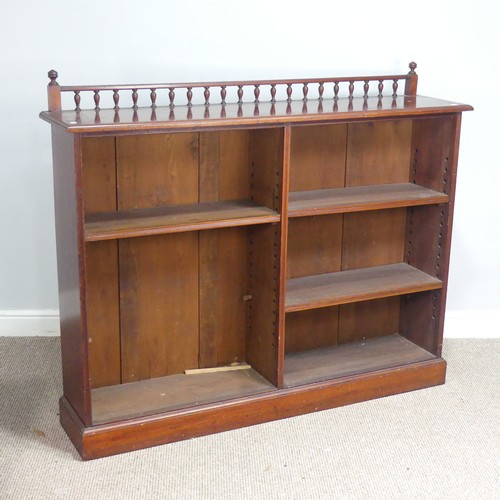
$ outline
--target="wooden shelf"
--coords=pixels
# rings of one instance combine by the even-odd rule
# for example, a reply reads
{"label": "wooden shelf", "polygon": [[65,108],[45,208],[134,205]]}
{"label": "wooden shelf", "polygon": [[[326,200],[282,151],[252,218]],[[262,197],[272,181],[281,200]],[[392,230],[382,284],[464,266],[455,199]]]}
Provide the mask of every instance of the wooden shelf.
{"label": "wooden shelf", "polygon": [[289,279],[287,285],[286,304],[285,308],[286,312],[298,311],[399,295],[442,288],[442,284],[440,280],[414,268],[406,263],[393,264],[311,276]]}
{"label": "wooden shelf", "polygon": [[85,224],[85,241],[94,241],[152,235],[197,230],[271,223],[280,221],[280,214],[266,207],[260,206],[249,200],[232,200],[227,201],[192,204],[117,211],[104,212],[88,215]]}
{"label": "wooden shelf", "polygon": [[92,418],[94,424],[98,424],[198,406],[246,396],[264,393],[277,390],[274,386],[252,369],[189,375],[180,374],[156,378],[130,383],[99,388],[92,390]]}
{"label": "wooden shelf", "polygon": [[413,363],[435,359],[436,357],[400,335],[396,334],[388,336],[365,340],[353,343],[334,346],[289,354],[285,356],[285,386],[286,388],[369,372],[401,366]]}
{"label": "wooden shelf", "polygon": [[304,191],[289,193],[289,217],[295,217],[373,210],[423,205],[447,203],[449,199],[447,195],[412,183],[398,183],[344,188]]}

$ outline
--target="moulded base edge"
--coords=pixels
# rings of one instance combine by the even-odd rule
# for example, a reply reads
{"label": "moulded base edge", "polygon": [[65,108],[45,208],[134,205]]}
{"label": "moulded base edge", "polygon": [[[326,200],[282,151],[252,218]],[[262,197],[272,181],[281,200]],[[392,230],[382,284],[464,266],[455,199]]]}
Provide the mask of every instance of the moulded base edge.
{"label": "moulded base edge", "polygon": [[446,362],[441,358],[420,362],[389,369],[281,390],[256,396],[252,396],[205,406],[89,427],[85,427],[77,415],[64,397],[60,398],[60,421],[65,431],[84,460],[93,459],[224,431],[341,406],[442,384],[445,382]]}

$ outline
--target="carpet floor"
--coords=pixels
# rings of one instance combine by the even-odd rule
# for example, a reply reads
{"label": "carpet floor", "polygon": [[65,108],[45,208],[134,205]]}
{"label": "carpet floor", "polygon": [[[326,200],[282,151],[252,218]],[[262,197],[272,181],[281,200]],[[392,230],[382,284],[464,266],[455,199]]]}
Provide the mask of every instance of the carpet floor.
{"label": "carpet floor", "polygon": [[88,462],[82,462],[59,424],[57,402],[62,390],[58,338],[18,338],[0,337],[0,499],[296,499],[500,499],[500,340],[446,339],[443,356],[448,360],[447,384],[442,386],[167,445]]}

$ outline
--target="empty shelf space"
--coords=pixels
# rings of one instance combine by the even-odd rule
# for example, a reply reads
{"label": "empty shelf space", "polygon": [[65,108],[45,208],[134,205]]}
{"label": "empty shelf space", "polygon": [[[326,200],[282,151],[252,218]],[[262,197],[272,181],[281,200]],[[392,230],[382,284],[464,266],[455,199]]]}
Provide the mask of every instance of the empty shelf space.
{"label": "empty shelf space", "polygon": [[123,384],[99,388],[92,390],[92,407],[93,423],[98,424],[187,408],[276,390],[274,386],[252,369],[187,375],[180,374]]}
{"label": "empty shelf space", "polygon": [[290,312],[311,309],[380,298],[441,288],[443,282],[405,263],[399,263],[360,269],[289,279],[287,283],[286,304],[285,311]]}
{"label": "empty shelf space", "polygon": [[94,241],[179,232],[206,229],[260,224],[280,221],[280,217],[278,213],[266,207],[260,206],[249,200],[234,200],[227,201],[127,210],[96,213],[87,216],[85,224],[85,241]]}
{"label": "empty shelf space", "polygon": [[289,216],[294,217],[362,211],[422,205],[447,203],[449,199],[447,195],[412,183],[401,183],[399,184],[388,184],[354,187],[293,192],[289,196]]}
{"label": "empty shelf space", "polygon": [[435,359],[434,355],[416,345],[402,336],[397,334],[353,343],[288,354],[285,357],[285,387],[293,387],[310,383],[320,382],[331,379],[391,368],[417,362]]}

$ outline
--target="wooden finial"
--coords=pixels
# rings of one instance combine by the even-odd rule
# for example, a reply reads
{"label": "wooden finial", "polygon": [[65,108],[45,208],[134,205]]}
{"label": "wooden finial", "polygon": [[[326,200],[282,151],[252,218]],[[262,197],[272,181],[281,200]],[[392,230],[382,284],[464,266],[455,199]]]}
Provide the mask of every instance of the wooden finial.
{"label": "wooden finial", "polygon": [[414,62],[410,62],[409,65],[410,70],[407,77],[405,85],[405,96],[409,96],[412,97],[416,96],[417,92],[418,76],[415,71],[418,65]]}
{"label": "wooden finial", "polygon": [[47,88],[48,98],[48,107],[49,111],[61,111],[61,93],[59,85],[56,80],[58,76],[57,71],[53,70],[49,70],[48,75],[50,81]]}
{"label": "wooden finial", "polygon": [[58,77],[58,73],[57,71],[52,69],[48,72],[48,76],[50,80],[49,84],[47,85],[51,86],[58,85],[57,81],[56,80]]}

